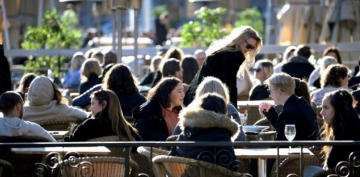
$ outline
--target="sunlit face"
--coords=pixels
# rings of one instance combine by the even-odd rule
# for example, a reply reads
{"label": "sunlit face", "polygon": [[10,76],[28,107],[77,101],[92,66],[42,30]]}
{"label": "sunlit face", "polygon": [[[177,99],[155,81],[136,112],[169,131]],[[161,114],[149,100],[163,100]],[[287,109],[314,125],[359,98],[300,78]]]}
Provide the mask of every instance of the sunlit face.
{"label": "sunlit face", "polygon": [[257,42],[256,40],[252,38],[250,38],[246,39],[244,42],[243,41],[240,45],[241,52],[245,55],[250,51],[253,50],[255,50]]}
{"label": "sunlit face", "polygon": [[183,79],[183,69],[179,69],[181,70],[175,72],[175,77],[176,77],[181,80]]}
{"label": "sunlit face", "polygon": [[254,70],[255,78],[262,82],[263,81],[265,80],[266,76],[261,64],[257,63],[258,64],[255,64]]}
{"label": "sunlit face", "polygon": [[275,104],[279,104],[280,103],[279,98],[279,93],[281,90],[272,86],[273,85],[269,85],[268,89],[269,95],[269,97],[273,99],[275,103]]}
{"label": "sunlit face", "polygon": [[179,106],[183,105],[184,95],[185,97],[184,88],[181,82],[171,91],[170,96],[170,101],[171,107]]}
{"label": "sunlit face", "polygon": [[324,120],[327,124],[332,125],[333,120],[335,113],[335,111],[333,107],[330,103],[330,98],[328,97],[324,97],[322,104],[322,109],[320,113],[322,116]]}
{"label": "sunlit face", "polygon": [[348,87],[348,83],[350,78],[350,74],[349,73],[346,77],[341,79],[341,85],[342,87],[347,88]]}
{"label": "sunlit face", "polygon": [[98,100],[94,97],[92,97],[91,102],[90,110],[93,116],[94,115],[95,115],[101,111],[102,111],[102,110],[104,106],[105,105],[100,104],[99,101],[100,100]]}

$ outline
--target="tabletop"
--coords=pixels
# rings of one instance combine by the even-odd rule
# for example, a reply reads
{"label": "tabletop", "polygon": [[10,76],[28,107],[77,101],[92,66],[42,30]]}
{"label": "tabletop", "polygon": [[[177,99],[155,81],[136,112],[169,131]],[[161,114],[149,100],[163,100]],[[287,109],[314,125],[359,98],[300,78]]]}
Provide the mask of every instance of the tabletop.
{"label": "tabletop", "polygon": [[273,105],[275,104],[273,100],[254,100],[250,101],[237,101],[237,105],[238,107],[243,108],[247,106],[252,107],[257,107],[261,104],[260,103],[264,102],[271,103],[269,104]]}
{"label": "tabletop", "polygon": [[[267,148],[247,149],[243,149],[235,148],[235,154],[238,159],[242,159],[261,158],[265,158],[263,159],[272,158],[276,158],[277,154],[277,149],[275,148]],[[292,148],[292,152],[294,153],[289,154],[289,148],[279,148],[279,152],[280,158],[300,158],[300,148]],[[307,148],[303,148],[303,158],[306,158],[313,157],[314,154]]]}
{"label": "tabletop", "polygon": [[111,151],[107,148],[104,146],[96,146],[94,147],[37,147],[15,148],[11,148],[11,151],[16,154],[47,154],[51,152],[56,152],[61,153],[66,152],[64,153],[71,152],[78,152],[79,154],[96,155],[106,155],[110,154]]}

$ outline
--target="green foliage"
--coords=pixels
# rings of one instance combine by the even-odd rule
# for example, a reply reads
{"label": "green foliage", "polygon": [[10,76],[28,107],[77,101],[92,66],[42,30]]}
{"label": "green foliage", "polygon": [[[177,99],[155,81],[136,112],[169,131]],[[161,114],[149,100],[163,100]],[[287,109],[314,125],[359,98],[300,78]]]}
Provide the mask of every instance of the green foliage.
{"label": "green foliage", "polygon": [[203,47],[207,47],[216,40],[220,39],[230,33],[228,29],[222,28],[220,24],[222,15],[226,12],[226,9],[221,7],[214,9],[210,9],[206,7],[202,7],[202,8],[196,11],[195,14],[200,21],[191,21],[183,25],[182,32],[181,31],[182,46],[186,47],[191,46]]}
{"label": "green foliage", "polygon": [[[81,31],[74,29],[69,27],[69,25],[66,21],[62,21],[56,10],[46,11],[41,27],[28,27],[25,33],[24,38],[24,42],[21,44],[23,48],[28,50],[41,49],[65,49],[70,48],[74,49],[80,47],[80,40],[82,36]],[[24,68],[38,68],[43,67],[48,68],[52,68],[64,66],[66,57],[56,56],[51,57],[48,56],[38,57],[35,59],[31,57],[29,61]],[[55,72],[55,76],[58,76],[59,71]],[[30,72],[34,72],[36,71],[28,71]],[[38,74],[44,74],[38,72]]]}
{"label": "green foliage", "polygon": [[259,10],[255,7],[253,7],[245,10],[240,13],[239,14],[239,20],[235,22],[235,27],[244,26],[244,25],[248,25],[254,28],[259,34],[262,38],[264,41],[264,22],[261,16],[261,14]]}

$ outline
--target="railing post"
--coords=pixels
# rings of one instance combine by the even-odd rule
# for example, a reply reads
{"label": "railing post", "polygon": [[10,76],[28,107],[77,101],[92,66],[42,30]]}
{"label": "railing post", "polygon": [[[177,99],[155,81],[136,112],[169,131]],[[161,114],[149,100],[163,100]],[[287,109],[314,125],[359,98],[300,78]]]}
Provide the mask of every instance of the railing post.
{"label": "railing post", "polygon": [[153,153],[153,148],[154,147],[150,146],[150,169],[149,173],[151,173],[148,175],[152,176],[152,172],[153,164],[152,160],[153,156],[152,157]]}
{"label": "railing post", "polygon": [[276,160],[277,158],[276,163],[277,161],[276,168],[276,176],[279,177],[279,172],[280,158],[279,152],[279,148],[277,145],[276,149],[277,147],[277,155]]}
{"label": "railing post", "polygon": [[303,167],[303,146],[300,146],[301,149],[300,154],[300,174],[299,172],[300,176],[301,177],[302,177]]}

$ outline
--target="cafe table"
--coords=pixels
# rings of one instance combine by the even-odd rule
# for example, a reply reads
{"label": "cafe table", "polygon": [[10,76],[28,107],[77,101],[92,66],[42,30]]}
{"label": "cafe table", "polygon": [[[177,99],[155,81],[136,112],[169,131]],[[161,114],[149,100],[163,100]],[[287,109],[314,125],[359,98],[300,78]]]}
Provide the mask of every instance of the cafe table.
{"label": "cafe table", "polygon": [[[266,167],[266,163],[267,159],[273,159],[277,158],[277,149],[275,148],[268,148],[244,149],[236,148],[234,149],[237,159],[258,159],[258,173],[259,177],[266,177],[266,171],[267,171]],[[279,158],[300,158],[300,153],[301,149],[299,148],[292,148],[291,152],[293,153],[289,154],[289,148],[279,148]],[[314,154],[307,148],[303,148],[303,158],[312,158]]]}
{"label": "cafe table", "polygon": [[48,154],[51,152],[65,153],[70,152],[76,152],[80,154],[93,155],[106,155],[110,154],[111,151],[106,147],[104,146],[96,146],[92,147],[25,147],[15,148],[11,148],[11,151],[16,154]]}
{"label": "cafe table", "polygon": [[252,107],[257,107],[262,103],[264,102],[269,103],[272,105],[274,105],[275,104],[273,100],[250,100],[252,101],[248,100],[250,101],[237,101],[237,106],[241,108]]}

